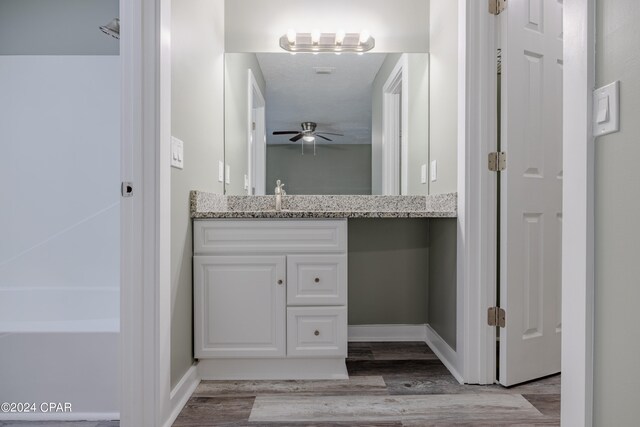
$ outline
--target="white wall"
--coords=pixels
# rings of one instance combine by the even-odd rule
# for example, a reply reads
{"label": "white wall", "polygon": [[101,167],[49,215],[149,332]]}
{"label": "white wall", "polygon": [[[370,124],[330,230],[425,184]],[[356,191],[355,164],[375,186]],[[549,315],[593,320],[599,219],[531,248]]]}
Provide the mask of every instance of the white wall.
{"label": "white wall", "polygon": [[223,95],[224,79],[224,0],[180,0],[172,3],[172,135],[184,141],[184,170],[172,169],[171,180],[171,300],[172,308],[171,331],[171,382],[173,387],[193,363],[192,323],[192,232],[189,211],[189,190],[208,191],[223,194],[223,185],[217,179],[218,161],[222,161],[224,156],[224,99]]}
{"label": "white wall", "polygon": [[266,84],[255,53],[231,53],[225,55],[225,162],[230,168],[230,184],[225,184],[225,194],[234,195],[247,195],[249,191],[244,189],[244,175],[248,173],[248,94],[248,72],[250,68],[264,97],[266,97]]}
{"label": "white wall", "polygon": [[636,0],[597,0],[596,80],[599,87],[615,80],[621,80],[621,132],[598,138],[595,143],[595,287],[594,394],[593,414],[594,426],[636,426],[640,417],[640,344],[638,304],[640,300],[640,227],[637,222],[640,215],[640,170],[637,164],[640,157],[640,120],[640,25],[640,3]]}
{"label": "white wall", "polygon": [[0,146],[2,150],[2,165],[0,174],[0,287],[82,287],[102,287],[119,289],[119,248],[120,118],[120,62],[118,56],[0,56]]}
{"label": "white wall", "polygon": [[343,29],[348,32],[357,32],[366,28],[376,40],[376,52],[427,52],[429,44],[428,24],[429,0],[319,0],[226,0],[225,16],[226,22],[226,52],[280,52],[279,39],[291,27],[300,32],[310,32],[314,29],[331,32]]}
{"label": "white wall", "polygon": [[430,161],[436,160],[438,176],[436,182],[430,182],[429,194],[435,194],[457,192],[457,113],[458,19],[458,7],[456,1],[446,0],[430,0],[430,144],[429,155]]}

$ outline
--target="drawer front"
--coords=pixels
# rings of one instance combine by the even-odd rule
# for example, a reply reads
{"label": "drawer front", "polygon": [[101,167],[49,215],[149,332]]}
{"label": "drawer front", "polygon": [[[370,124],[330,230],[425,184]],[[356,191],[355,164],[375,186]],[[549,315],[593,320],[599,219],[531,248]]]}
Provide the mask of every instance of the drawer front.
{"label": "drawer front", "polygon": [[332,253],[346,252],[347,230],[347,219],[325,220],[285,220],[273,219],[269,220],[257,219],[234,220],[230,219],[217,219],[213,220],[194,220],[194,254],[267,253],[284,253],[288,252],[303,253]]}
{"label": "drawer front", "polygon": [[347,299],[347,255],[289,255],[287,259],[287,304],[292,305],[319,306],[334,305],[339,306],[346,305]]}
{"label": "drawer front", "polygon": [[287,312],[287,357],[347,357],[347,316],[346,307],[288,307]]}

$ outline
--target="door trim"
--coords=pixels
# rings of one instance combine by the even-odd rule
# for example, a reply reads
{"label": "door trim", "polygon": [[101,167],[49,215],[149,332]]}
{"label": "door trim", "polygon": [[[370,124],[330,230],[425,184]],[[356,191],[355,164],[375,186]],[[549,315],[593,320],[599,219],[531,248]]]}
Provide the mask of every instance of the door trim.
{"label": "door trim", "polygon": [[[382,195],[394,195],[407,194],[408,178],[408,140],[409,134],[408,117],[409,101],[408,58],[407,54],[403,54],[398,61],[384,85],[382,90],[383,108],[382,116],[383,120],[382,129]],[[399,90],[401,94],[400,101],[396,98]],[[398,130],[401,138],[397,137]]]}
{"label": "door trim", "polygon": [[[251,69],[248,69],[248,93],[247,116],[247,145],[248,161],[247,165],[248,185],[247,194],[252,195],[252,188],[260,188],[261,191],[256,190],[255,195],[264,195],[266,191],[266,176],[258,177],[254,176],[255,167],[254,163],[260,162],[263,166],[262,170],[266,170],[266,125],[264,116],[266,104],[264,96]],[[257,142],[252,140],[253,128],[253,122],[252,115],[254,107],[253,107],[255,100],[257,94],[257,104],[261,104],[258,108],[261,112],[260,126],[257,126],[258,120],[256,118],[256,136],[258,136],[257,131],[262,129],[262,140]],[[261,159],[257,159],[257,153],[264,153],[265,157]],[[264,145],[262,150],[257,149],[257,143]]]}
{"label": "door trim", "polygon": [[594,140],[592,133],[592,92],[595,87],[595,45],[596,17],[595,0],[564,2],[564,34],[563,129],[563,181],[562,292],[562,374],[561,419],[562,425],[591,427],[593,411],[593,372],[594,300],[594,195],[595,163]]}
{"label": "door trim", "polygon": [[458,369],[467,384],[494,384],[496,377],[496,330],[486,325],[486,309],[495,305],[496,299],[497,213],[497,179],[495,173],[488,172],[487,161],[489,152],[494,151],[497,137],[496,28],[496,17],[488,13],[486,3],[473,0],[458,0],[459,23],[458,46],[458,178],[457,289],[457,341]]}
{"label": "door trim", "polygon": [[120,44],[122,65],[121,160],[121,180],[133,183],[133,196],[121,200],[121,272],[120,339],[120,426],[161,426],[169,413],[170,389],[170,200],[170,165],[163,153],[169,153],[171,92],[170,57],[170,0],[120,0],[120,13],[122,29]]}

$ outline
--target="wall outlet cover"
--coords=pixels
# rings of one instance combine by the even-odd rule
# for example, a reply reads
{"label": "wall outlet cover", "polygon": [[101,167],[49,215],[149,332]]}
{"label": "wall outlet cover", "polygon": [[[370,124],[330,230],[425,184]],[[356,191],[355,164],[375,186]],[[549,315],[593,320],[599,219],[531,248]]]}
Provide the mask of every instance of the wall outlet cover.
{"label": "wall outlet cover", "polygon": [[435,160],[431,161],[430,175],[430,179],[432,182],[437,180],[437,162],[438,161]]}
{"label": "wall outlet cover", "polygon": [[227,164],[225,167],[225,183],[227,184],[231,184],[230,179],[230,174],[231,176],[230,169],[230,165]]}
{"label": "wall outlet cover", "polygon": [[224,182],[224,163],[223,161],[219,161],[218,180],[220,183]]}
{"label": "wall outlet cover", "polygon": [[427,166],[428,165],[425,164],[421,165],[421,182],[422,184],[426,184],[427,182]]}

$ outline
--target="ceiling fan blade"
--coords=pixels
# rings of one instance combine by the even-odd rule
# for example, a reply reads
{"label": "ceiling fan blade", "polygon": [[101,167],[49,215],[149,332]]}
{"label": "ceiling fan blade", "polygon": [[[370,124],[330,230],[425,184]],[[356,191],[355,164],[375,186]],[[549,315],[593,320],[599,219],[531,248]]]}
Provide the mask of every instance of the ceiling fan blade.
{"label": "ceiling fan blade", "polygon": [[275,131],[271,134],[276,135],[294,135],[300,133],[300,131]]}
{"label": "ceiling fan blade", "polygon": [[316,132],[316,135],[322,134],[327,135],[343,136],[345,135],[337,133],[323,132]]}
{"label": "ceiling fan blade", "polygon": [[292,138],[288,139],[293,142],[297,142],[299,140],[303,137],[303,135],[302,133],[298,133],[297,135]]}
{"label": "ceiling fan blade", "polygon": [[328,141],[332,142],[332,140],[323,136],[319,134],[316,134],[316,136],[325,140]]}

